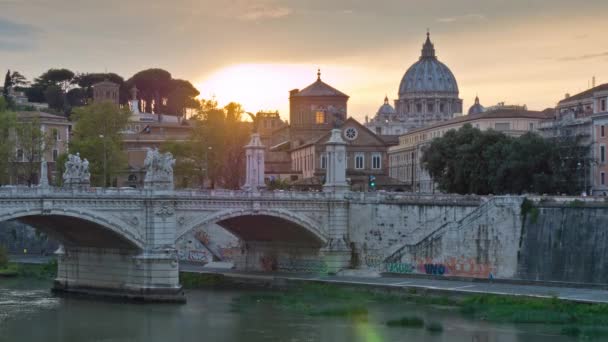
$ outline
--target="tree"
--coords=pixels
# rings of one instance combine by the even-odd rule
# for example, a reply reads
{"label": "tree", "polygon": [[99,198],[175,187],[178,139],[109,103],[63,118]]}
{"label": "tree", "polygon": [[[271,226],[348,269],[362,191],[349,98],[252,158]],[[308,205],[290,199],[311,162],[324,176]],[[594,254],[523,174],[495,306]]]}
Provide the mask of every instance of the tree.
{"label": "tree", "polygon": [[3,96],[5,100],[8,100],[9,91],[12,86],[10,70],[8,70],[5,76],[4,84],[3,89]]}
{"label": "tree", "polygon": [[95,103],[76,109],[73,115],[76,121],[70,146],[71,153],[80,153],[81,157],[89,159],[92,184],[99,186],[108,186],[120,171],[126,169],[126,155],[122,148],[122,137],[120,132],[124,131],[131,114],[129,110],[119,108],[112,103],[105,102],[101,103]]}
{"label": "tree", "polygon": [[13,160],[15,148],[15,139],[13,133],[16,121],[15,113],[8,111],[8,108],[4,98],[0,97],[0,185],[9,184],[10,180],[11,161]]}
{"label": "tree", "polygon": [[44,94],[45,102],[50,106],[48,107],[57,111],[63,111],[65,107],[66,103],[65,95],[60,87],[55,85],[50,85],[45,89]]}
{"label": "tree", "polygon": [[69,88],[73,78],[74,78],[75,74],[71,71],[67,69],[50,69],[34,80],[36,84],[48,86],[53,85],[58,86],[65,94]]}
{"label": "tree", "polygon": [[441,190],[452,193],[469,194],[503,194],[542,193],[555,194],[563,193],[576,194],[581,188],[580,184],[570,181],[576,178],[576,166],[580,165],[586,153],[576,141],[570,140],[558,141],[545,139],[534,133],[528,133],[518,138],[510,137],[492,130],[482,132],[466,124],[461,129],[447,132],[443,137],[434,139],[424,152],[422,160],[423,165]]}
{"label": "tree", "polygon": [[179,116],[183,116],[186,108],[197,108],[200,103],[194,99],[201,93],[187,80],[173,79],[170,83],[170,89],[167,98],[167,102],[166,113],[172,115]]}
{"label": "tree", "polygon": [[192,125],[192,134],[186,142],[169,142],[163,145],[163,150],[172,152],[176,158],[175,175],[177,182],[181,186],[203,185],[207,178],[212,189],[218,186],[237,190],[243,183],[245,167],[245,154],[244,147],[248,141],[250,130],[250,124],[240,120],[243,113],[242,107],[236,103],[231,103],[223,108],[218,108],[216,101],[204,101],[200,103],[200,112],[188,122]]}
{"label": "tree", "polygon": [[11,80],[12,86],[16,89],[20,90],[20,91],[24,89],[29,83],[27,80],[22,74],[17,71],[13,71],[11,75]]}
{"label": "tree", "polygon": [[146,112],[154,112],[158,113],[163,112],[163,99],[166,99],[169,91],[172,78],[170,73],[162,69],[147,69],[137,73],[126,82],[129,89],[136,86],[139,91],[139,98],[145,100],[145,108],[141,108]]}
{"label": "tree", "polygon": [[29,186],[36,184],[39,175],[41,159],[44,154],[49,151],[52,141],[50,136],[41,130],[41,126],[39,118],[34,117],[32,118],[25,118],[18,120],[15,129],[17,147],[21,151],[23,158],[15,163],[16,167],[14,168],[17,178],[21,178],[25,180]]}

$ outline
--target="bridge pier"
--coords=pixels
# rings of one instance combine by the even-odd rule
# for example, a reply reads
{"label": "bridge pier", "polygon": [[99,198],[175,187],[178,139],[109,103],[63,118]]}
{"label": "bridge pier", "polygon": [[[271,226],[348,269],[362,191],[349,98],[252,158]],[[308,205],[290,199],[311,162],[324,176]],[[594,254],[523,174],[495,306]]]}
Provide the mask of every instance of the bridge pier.
{"label": "bridge pier", "polygon": [[123,298],[141,301],[185,302],[179,281],[178,267],[175,250],[161,250],[141,253],[135,250],[121,249],[69,247],[61,247],[57,253],[58,265],[58,272],[53,287],[53,291]]}

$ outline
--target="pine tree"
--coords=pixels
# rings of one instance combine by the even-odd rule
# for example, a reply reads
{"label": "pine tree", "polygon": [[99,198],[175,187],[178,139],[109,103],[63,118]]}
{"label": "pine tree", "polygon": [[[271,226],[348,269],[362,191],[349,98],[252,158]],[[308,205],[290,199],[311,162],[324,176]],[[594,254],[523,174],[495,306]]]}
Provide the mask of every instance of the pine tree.
{"label": "pine tree", "polygon": [[11,78],[10,70],[8,70],[5,77],[4,85],[3,90],[3,94],[4,98],[8,101],[9,90],[12,85]]}

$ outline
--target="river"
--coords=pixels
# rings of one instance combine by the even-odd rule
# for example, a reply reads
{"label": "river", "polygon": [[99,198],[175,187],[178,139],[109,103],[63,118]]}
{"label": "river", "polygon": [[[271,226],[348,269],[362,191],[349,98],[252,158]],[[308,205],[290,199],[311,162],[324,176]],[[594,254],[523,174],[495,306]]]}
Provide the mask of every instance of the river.
{"label": "river", "polygon": [[[395,341],[495,342],[549,342],[576,341],[576,339],[559,335],[559,327],[532,325],[496,324],[466,319],[456,311],[440,307],[407,305],[388,302],[374,303],[369,306],[369,312],[366,319],[312,316],[271,303],[260,301],[235,309],[235,302],[253,292],[240,290],[187,290],[187,304],[137,304],[98,300],[79,297],[56,297],[49,292],[50,283],[46,281],[33,282],[29,280],[0,278],[0,341],[20,341],[69,342],[98,341],[110,342],[129,341],[159,341],[166,342],[189,341],[290,341],[374,342]],[[443,332],[432,333],[422,328],[387,327],[386,320],[401,318],[405,315],[415,315],[425,320],[439,322],[443,327]],[[311,302],[312,306],[323,303]]]}

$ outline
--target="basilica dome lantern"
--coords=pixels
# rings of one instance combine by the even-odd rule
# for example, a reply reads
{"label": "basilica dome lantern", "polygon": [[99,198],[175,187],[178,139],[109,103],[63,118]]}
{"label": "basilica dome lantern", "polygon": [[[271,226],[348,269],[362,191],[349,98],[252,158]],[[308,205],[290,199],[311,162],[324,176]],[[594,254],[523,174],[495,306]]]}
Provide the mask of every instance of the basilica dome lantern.
{"label": "basilica dome lantern", "polygon": [[451,119],[457,114],[462,113],[462,101],[459,97],[459,91],[456,79],[451,70],[437,58],[435,48],[430,38],[430,33],[427,32],[427,37],[422,49],[420,58],[407,70],[402,79],[398,90],[399,98],[396,102],[397,115],[404,116],[412,128],[424,127],[434,123]]}

